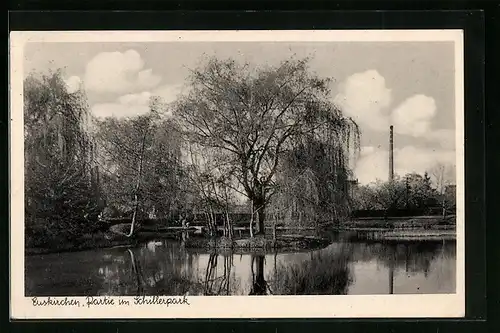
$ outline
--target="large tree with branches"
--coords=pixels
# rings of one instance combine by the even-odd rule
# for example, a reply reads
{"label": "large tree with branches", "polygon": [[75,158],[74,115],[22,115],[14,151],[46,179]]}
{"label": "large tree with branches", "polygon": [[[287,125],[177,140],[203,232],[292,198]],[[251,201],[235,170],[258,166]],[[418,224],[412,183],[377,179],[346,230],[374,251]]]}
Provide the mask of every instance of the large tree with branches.
{"label": "large tree with branches", "polygon": [[103,186],[106,192],[107,201],[110,206],[117,207],[131,215],[131,225],[127,234],[130,238],[134,233],[136,221],[144,218],[150,214],[160,214],[163,218],[176,210],[185,199],[181,190],[182,174],[180,162],[180,145],[178,135],[169,119],[157,111],[160,102],[153,98],[150,102],[150,111],[142,115],[126,119],[107,118],[97,122],[97,131],[96,136],[99,143],[99,156],[100,166],[103,172]]}
{"label": "large tree with branches", "polygon": [[[192,71],[189,82],[190,86],[189,93],[179,99],[174,108],[174,114],[187,141],[217,152],[217,160],[225,166],[230,165],[240,188],[252,202],[253,212],[258,213],[258,233],[264,233],[264,226],[266,206],[276,190],[275,176],[285,155],[302,138],[317,132],[319,136],[324,135],[339,141],[347,148],[353,137],[358,138],[358,128],[350,118],[346,118],[342,113],[331,101],[329,94],[330,79],[318,77],[308,69],[308,59],[302,60],[289,59],[273,67],[255,68],[248,64],[239,64],[232,60],[220,60],[213,58]],[[324,133],[325,126],[330,130]]]}
{"label": "large tree with branches", "polygon": [[49,240],[77,237],[82,233],[92,231],[100,209],[99,194],[94,165],[94,141],[87,128],[90,112],[84,91],[69,92],[63,78],[63,72],[59,70],[48,74],[32,73],[24,80],[24,135],[25,181],[26,234],[29,245],[33,242],[40,245]]}

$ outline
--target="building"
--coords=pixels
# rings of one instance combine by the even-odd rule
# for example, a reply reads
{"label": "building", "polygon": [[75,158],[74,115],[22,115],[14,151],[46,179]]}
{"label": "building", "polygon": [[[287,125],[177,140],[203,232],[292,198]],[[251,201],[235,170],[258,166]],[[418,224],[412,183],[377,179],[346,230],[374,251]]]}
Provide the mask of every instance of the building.
{"label": "building", "polygon": [[351,180],[347,180],[347,192],[348,192],[350,197],[352,198],[354,196],[354,192],[357,187],[359,184],[358,179],[349,179]]}

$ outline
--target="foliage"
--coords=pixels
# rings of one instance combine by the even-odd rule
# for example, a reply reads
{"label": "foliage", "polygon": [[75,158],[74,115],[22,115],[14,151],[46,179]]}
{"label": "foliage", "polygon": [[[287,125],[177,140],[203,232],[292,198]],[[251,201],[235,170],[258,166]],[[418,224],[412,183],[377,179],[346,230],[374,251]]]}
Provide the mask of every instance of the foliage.
{"label": "foliage", "polygon": [[180,159],[181,155],[179,137],[173,123],[155,110],[153,99],[151,111],[147,114],[127,119],[108,118],[98,121],[97,125],[98,129],[97,134],[99,145],[99,160],[101,168],[106,171],[102,182],[108,206],[113,207],[123,215],[140,218],[159,216],[167,216],[175,211],[183,209],[185,198],[183,190],[183,183],[184,179]]}
{"label": "foliage", "polygon": [[69,94],[62,76],[62,72],[58,71],[47,75],[31,74],[24,80],[25,185],[25,219],[27,243],[43,245],[62,237],[72,239],[95,228],[96,217],[101,208],[98,201],[99,192],[96,186],[96,177],[94,165],[94,147],[93,140],[86,130],[89,119],[89,111],[84,92],[80,90]]}
{"label": "foliage", "polygon": [[[238,64],[232,60],[220,60],[211,58],[202,66],[193,71],[190,80],[190,92],[175,104],[174,115],[187,141],[211,151],[217,164],[212,170],[216,170],[221,166],[231,166],[231,173],[238,185],[253,204],[252,212],[258,212],[259,232],[263,234],[266,208],[271,198],[276,192],[276,175],[285,156],[300,142],[308,136],[328,136],[321,139],[334,139],[336,144],[345,146],[350,140],[350,133],[357,133],[357,128],[351,120],[344,117],[339,109],[329,101],[329,79],[319,78],[308,70],[308,61],[291,59],[283,62],[278,66],[274,67],[255,69],[248,64]],[[331,129],[325,134],[320,134],[325,127]]]}
{"label": "foliage", "polygon": [[[323,223],[331,221],[338,221],[349,213],[349,205],[348,180],[352,174],[348,167],[349,141],[343,143],[341,138],[334,138],[330,137],[326,140],[312,136],[300,142],[288,153],[284,160],[282,170],[278,175],[278,186],[280,190],[279,195],[273,199],[277,206],[287,207],[285,216],[281,217],[289,224],[296,222],[300,225],[318,226],[318,223]],[[322,134],[328,133],[328,128],[320,130]]]}
{"label": "foliage", "polygon": [[425,171],[424,175],[413,173],[406,174],[403,178],[396,177],[393,181],[383,182],[379,181],[375,183],[367,185],[355,187],[352,200],[354,209],[363,210],[393,210],[398,209],[421,210],[425,210],[426,208],[439,206],[445,197],[446,206],[450,207],[454,206],[453,188],[448,186],[448,195],[444,194],[445,189],[433,184],[431,177]]}
{"label": "foliage", "polygon": [[[317,222],[324,219],[336,219],[347,210],[346,183],[349,175],[348,156],[359,147],[359,132],[355,123],[330,102],[329,89],[330,79],[318,77],[308,69],[308,60],[289,59],[274,67],[256,68],[230,60],[211,59],[193,71],[189,81],[189,94],[180,97],[173,105],[165,105],[157,96],[150,99],[150,111],[146,114],[130,118],[92,119],[83,90],[68,94],[61,72],[39,77],[32,75],[25,82],[25,111],[27,170],[27,215],[30,221],[45,218],[46,231],[55,232],[54,224],[60,226],[60,231],[78,233],[101,217],[132,217],[129,235],[133,234],[135,221],[150,217],[172,217],[181,211],[184,215],[189,211],[205,214],[211,232],[215,232],[221,216],[225,236],[232,237],[231,210],[245,197],[251,202],[251,226],[255,218],[258,222],[258,231],[263,233],[266,213],[273,210],[274,220],[288,214],[293,219]],[[66,227],[64,223],[76,224],[78,228]],[[102,213],[102,200],[107,205]]]}
{"label": "foliage", "polygon": [[356,185],[352,192],[353,194],[351,198],[352,205],[353,209],[362,210],[373,210],[380,209],[380,205],[377,199],[377,194],[375,190],[374,185]]}

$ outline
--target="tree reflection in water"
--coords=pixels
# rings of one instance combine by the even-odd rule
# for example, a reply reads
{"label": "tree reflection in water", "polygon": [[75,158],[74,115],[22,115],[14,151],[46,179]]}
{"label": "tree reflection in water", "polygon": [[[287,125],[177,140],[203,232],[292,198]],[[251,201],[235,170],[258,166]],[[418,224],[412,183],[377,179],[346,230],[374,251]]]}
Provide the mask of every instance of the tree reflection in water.
{"label": "tree reflection in water", "polygon": [[[263,295],[272,294],[269,286],[265,280],[264,275],[264,267],[265,259],[264,255],[252,255],[251,262],[252,284],[251,290],[249,295]],[[254,268],[255,265],[255,270]]]}
{"label": "tree reflection in water", "polygon": [[104,254],[102,261],[104,262],[100,266],[96,275],[100,283],[93,284],[98,287],[97,295],[104,296],[122,294],[127,295],[132,294],[135,292],[130,284],[125,277],[130,273],[129,267],[126,264],[126,259],[125,255],[120,256]]}
{"label": "tree reflection in water", "polygon": [[144,284],[144,280],[142,276],[142,271],[139,266],[139,262],[136,259],[132,251],[133,250],[128,249],[127,252],[129,253],[132,267],[131,271],[135,278],[136,283],[137,287],[137,295],[141,295],[144,294],[144,290],[143,286]]}
{"label": "tree reflection in water", "polygon": [[275,294],[286,295],[340,295],[347,294],[349,286],[353,280],[349,268],[349,262],[353,252],[352,246],[348,244],[343,244],[338,251],[332,252],[312,252],[309,259],[299,263],[289,264],[283,264],[275,269],[275,275],[272,287]]}
{"label": "tree reflection in water", "polygon": [[[121,254],[115,253],[113,262],[104,266],[99,268],[99,274],[105,279],[99,294],[104,295],[183,295],[190,292],[198,287],[195,283],[192,283],[190,273],[181,270],[182,266],[179,263],[181,252],[176,256],[173,251],[164,250],[156,251],[156,247],[160,244],[149,243],[141,248],[131,249],[124,249]],[[187,257],[187,264],[192,263],[192,258]]]}
{"label": "tree reflection in water", "polygon": [[[352,258],[354,262],[365,262],[375,259],[380,263],[389,268],[404,268],[406,273],[423,273],[426,277],[429,271],[431,263],[435,260],[436,256],[450,255],[455,256],[454,241],[434,241],[418,242],[414,241],[398,242],[388,242],[375,242],[357,243]],[[444,253],[445,250],[452,253]],[[454,246],[446,246],[452,244]]]}
{"label": "tree reflection in water", "polygon": [[[371,285],[366,276],[355,275],[357,268],[375,264],[378,269],[372,273],[378,274],[377,278],[389,281],[380,288],[381,293],[415,292],[411,284],[402,287],[405,279],[415,278],[434,279],[429,281],[431,288],[438,290],[451,291],[454,277],[453,262],[455,255],[455,242],[335,242],[323,250],[307,252],[267,254],[261,253],[246,254],[220,253],[201,253],[195,250],[183,249],[178,242],[163,242],[149,243],[135,249],[109,249],[95,259],[99,264],[87,280],[91,281],[76,291],[88,295],[92,287],[100,295],[283,295],[322,294],[326,295],[345,294],[359,291],[378,292],[379,290],[363,289],[364,282]],[[88,260],[86,268],[75,265],[73,276],[78,272],[88,272],[92,261]],[[64,283],[76,285],[76,280],[67,281],[62,273],[60,281],[56,288]],[[79,261],[70,259],[80,254],[68,254],[70,264]],[[393,288],[398,280],[398,291]],[[436,262],[443,263],[436,267]],[[56,294],[52,288],[51,293]]]}
{"label": "tree reflection in water", "polygon": [[232,254],[228,255],[221,255],[223,262],[223,269],[222,273],[219,277],[217,268],[219,255],[215,253],[210,253],[209,258],[206,270],[204,282],[204,288],[203,293],[205,296],[216,295],[225,295],[227,296],[232,294],[231,283],[232,281],[235,286],[234,276],[231,274],[233,265],[233,258]]}

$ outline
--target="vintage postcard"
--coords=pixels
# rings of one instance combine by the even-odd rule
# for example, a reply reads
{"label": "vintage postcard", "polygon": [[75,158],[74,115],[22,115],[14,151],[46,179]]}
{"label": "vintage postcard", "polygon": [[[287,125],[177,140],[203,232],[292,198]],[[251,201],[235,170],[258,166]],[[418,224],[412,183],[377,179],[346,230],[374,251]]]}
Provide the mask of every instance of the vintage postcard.
{"label": "vintage postcard", "polygon": [[20,319],[123,318],[272,318],[461,317],[465,316],[464,253],[464,122],[463,35],[461,30],[327,30],[318,31],[123,31],[11,32],[10,61],[11,318]]}

